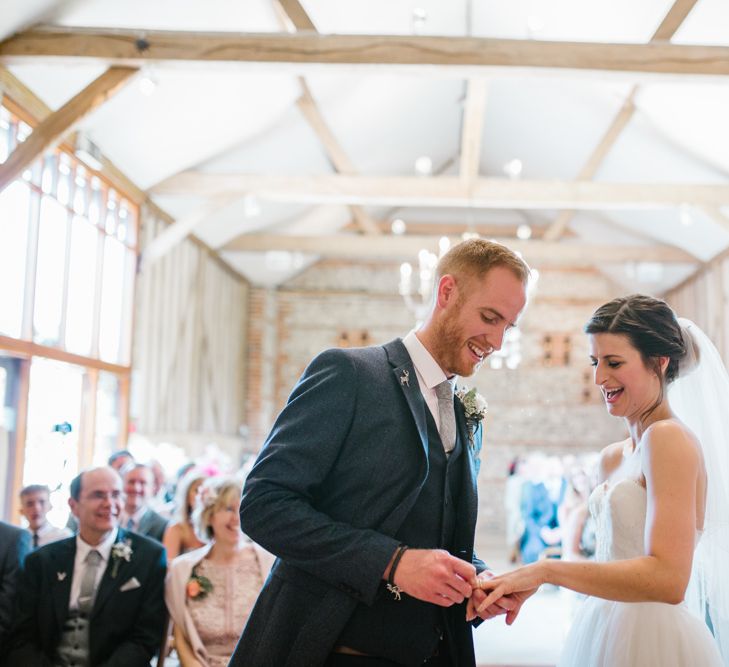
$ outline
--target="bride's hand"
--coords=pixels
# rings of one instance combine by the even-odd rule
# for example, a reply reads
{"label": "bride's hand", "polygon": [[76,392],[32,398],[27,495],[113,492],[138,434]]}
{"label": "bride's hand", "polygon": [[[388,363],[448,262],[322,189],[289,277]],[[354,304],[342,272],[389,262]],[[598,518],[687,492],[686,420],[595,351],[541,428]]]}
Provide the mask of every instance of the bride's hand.
{"label": "bride's hand", "polygon": [[480,582],[492,579],[495,575],[490,571],[487,570],[482,572],[471,582],[472,588],[472,593],[468,600],[466,612],[466,619],[468,623],[479,617],[484,621],[499,615],[507,614],[516,608],[517,603],[508,597],[501,598],[490,605],[485,607],[480,612],[476,609],[486,600],[487,594],[481,589]]}
{"label": "bride's hand", "polygon": [[515,602],[514,608],[507,611],[506,623],[510,625],[514,622],[524,602],[537,591],[544,582],[541,563],[535,563],[492,578],[483,578],[479,577],[478,582],[479,588],[488,592],[487,596],[475,610],[479,615],[502,598],[510,599]]}

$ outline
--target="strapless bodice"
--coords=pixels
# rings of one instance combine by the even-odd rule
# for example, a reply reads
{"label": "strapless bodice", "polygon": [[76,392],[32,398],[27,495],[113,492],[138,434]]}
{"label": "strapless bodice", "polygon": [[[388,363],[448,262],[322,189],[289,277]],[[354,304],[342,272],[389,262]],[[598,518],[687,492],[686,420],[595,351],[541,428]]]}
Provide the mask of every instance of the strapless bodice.
{"label": "strapless bodice", "polygon": [[646,490],[639,481],[633,478],[625,478],[611,485],[606,482],[597,486],[592,492],[589,502],[590,511],[595,521],[596,531],[596,548],[595,559],[599,562],[639,557],[645,554],[644,538],[646,518],[647,495]]}

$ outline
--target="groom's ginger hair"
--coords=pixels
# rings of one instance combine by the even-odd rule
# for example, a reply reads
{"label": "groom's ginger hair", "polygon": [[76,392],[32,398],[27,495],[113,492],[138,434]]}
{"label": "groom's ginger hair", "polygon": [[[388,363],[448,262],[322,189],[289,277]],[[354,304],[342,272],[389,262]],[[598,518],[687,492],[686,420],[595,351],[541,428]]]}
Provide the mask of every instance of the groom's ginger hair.
{"label": "groom's ginger hair", "polygon": [[530,274],[529,266],[513,251],[501,243],[479,239],[472,239],[461,242],[452,248],[439,260],[436,271],[436,284],[445,275],[453,275],[457,282],[461,280],[467,281],[475,277],[483,277],[490,269],[501,266],[511,270],[514,275],[525,284],[529,282]]}

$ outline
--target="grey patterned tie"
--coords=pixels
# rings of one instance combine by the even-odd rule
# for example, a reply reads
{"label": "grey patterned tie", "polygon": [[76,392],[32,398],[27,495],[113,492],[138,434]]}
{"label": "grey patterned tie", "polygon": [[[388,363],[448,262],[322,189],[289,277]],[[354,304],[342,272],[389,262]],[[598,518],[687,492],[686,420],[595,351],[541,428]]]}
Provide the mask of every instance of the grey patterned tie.
{"label": "grey patterned tie", "polygon": [[438,400],[438,404],[439,420],[440,424],[439,431],[442,443],[446,452],[450,453],[455,446],[456,432],[456,427],[453,398],[453,387],[450,381],[446,380],[436,386],[435,389]]}
{"label": "grey patterned tie", "polygon": [[87,616],[91,613],[95,596],[97,575],[102,559],[101,554],[96,550],[91,550],[87,555],[85,562],[85,567],[81,584],[78,602],[79,610]]}

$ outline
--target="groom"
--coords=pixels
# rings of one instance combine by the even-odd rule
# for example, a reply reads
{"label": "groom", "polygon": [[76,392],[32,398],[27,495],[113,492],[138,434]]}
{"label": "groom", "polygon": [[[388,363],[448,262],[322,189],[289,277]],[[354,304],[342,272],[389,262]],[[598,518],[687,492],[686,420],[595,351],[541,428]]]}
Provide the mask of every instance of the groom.
{"label": "groom", "polygon": [[[454,395],[455,376],[471,376],[492,351],[500,349],[506,330],[515,324],[526,303],[527,265],[505,245],[472,239],[452,248],[439,262],[434,306],[424,326],[402,339],[371,348],[325,351],[310,363],[281,412],[246,483],[240,510],[243,531],[278,557],[248,621],[230,664],[234,666],[373,665],[413,664],[464,666],[475,664],[469,619],[485,596],[469,583],[486,567],[473,553],[477,505],[476,477],[483,430]],[[482,613],[486,619],[516,604],[507,598]]]}

